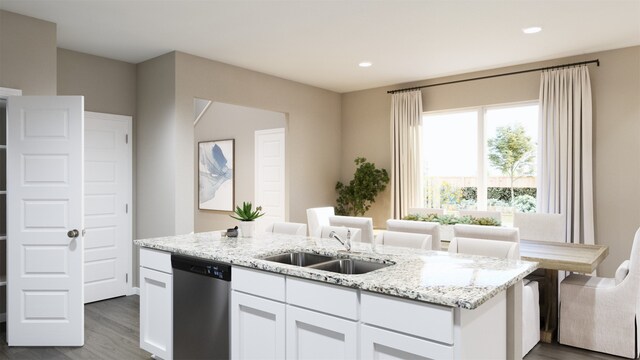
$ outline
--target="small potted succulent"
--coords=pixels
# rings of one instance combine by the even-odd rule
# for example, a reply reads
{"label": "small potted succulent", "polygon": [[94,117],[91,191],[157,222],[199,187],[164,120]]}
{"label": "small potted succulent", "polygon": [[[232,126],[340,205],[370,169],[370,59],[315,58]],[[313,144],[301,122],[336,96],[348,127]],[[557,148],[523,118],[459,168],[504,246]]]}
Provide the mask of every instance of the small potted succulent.
{"label": "small potted succulent", "polygon": [[256,225],[254,220],[266,214],[262,210],[261,206],[256,207],[254,211],[251,202],[243,202],[242,207],[236,205],[236,209],[234,211],[235,215],[230,215],[231,217],[240,221],[239,226],[243,237],[253,237],[255,230]]}

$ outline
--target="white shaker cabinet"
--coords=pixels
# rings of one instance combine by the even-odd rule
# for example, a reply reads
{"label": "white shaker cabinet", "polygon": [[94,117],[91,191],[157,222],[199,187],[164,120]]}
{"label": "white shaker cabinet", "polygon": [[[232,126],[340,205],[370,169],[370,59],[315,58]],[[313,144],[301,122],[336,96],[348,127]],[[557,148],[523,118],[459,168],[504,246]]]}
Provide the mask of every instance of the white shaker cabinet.
{"label": "white shaker cabinet", "polygon": [[396,332],[365,325],[361,325],[361,359],[403,359],[407,360],[438,359],[454,359],[454,352],[452,347]]}
{"label": "white shaker cabinet", "polygon": [[140,248],[140,347],[145,350],[164,360],[169,360],[173,358],[173,282],[171,266],[171,253],[144,248]]}
{"label": "white shaker cabinet", "polygon": [[287,305],[286,358],[291,360],[296,359],[356,359],[358,346],[358,322],[348,320],[318,312]]}
{"label": "white shaker cabinet", "polygon": [[232,358],[244,360],[253,359],[285,359],[285,304],[283,303],[246,294],[233,290],[231,302],[231,350]]}
{"label": "white shaker cabinet", "polygon": [[286,329],[285,316],[285,277],[281,275],[234,266],[233,271],[231,302],[231,358],[244,360],[249,359],[285,359],[285,333]]}

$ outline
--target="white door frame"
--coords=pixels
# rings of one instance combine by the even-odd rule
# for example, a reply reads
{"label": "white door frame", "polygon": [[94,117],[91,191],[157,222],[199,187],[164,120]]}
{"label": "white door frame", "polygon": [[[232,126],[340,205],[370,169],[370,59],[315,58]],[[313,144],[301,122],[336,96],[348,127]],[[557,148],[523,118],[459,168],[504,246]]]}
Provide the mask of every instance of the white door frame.
{"label": "white door frame", "polygon": [[133,288],[133,279],[134,271],[132,263],[133,231],[133,154],[132,150],[133,146],[132,123],[132,117],[127,115],[120,115],[85,111],[85,115],[95,118],[112,121],[125,122],[127,126],[127,143],[130,145],[127,149],[127,157],[129,160],[128,172],[127,176],[130,180],[126,197],[126,202],[128,205],[128,213],[126,214],[127,222],[127,230],[129,246],[126,247],[127,251],[127,257],[125,260],[125,265],[129,276],[127,286],[127,296],[138,294],[137,288]]}

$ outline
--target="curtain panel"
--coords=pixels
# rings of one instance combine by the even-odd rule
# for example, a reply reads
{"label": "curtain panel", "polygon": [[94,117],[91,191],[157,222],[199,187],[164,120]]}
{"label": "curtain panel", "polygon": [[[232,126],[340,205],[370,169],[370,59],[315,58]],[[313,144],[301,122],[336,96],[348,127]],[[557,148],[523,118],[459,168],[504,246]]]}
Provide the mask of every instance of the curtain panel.
{"label": "curtain panel", "polygon": [[422,94],[419,90],[415,91],[396,93],[392,95],[391,115],[392,159],[391,189],[393,213],[393,218],[400,219],[406,215],[408,207],[422,207],[423,191],[422,186],[421,153],[422,98]]}
{"label": "curtain panel", "polygon": [[540,114],[538,160],[538,212],[564,214],[566,222],[566,242],[594,244],[593,176],[592,171],[593,162],[592,125],[592,98],[588,66],[542,71],[540,90]]}

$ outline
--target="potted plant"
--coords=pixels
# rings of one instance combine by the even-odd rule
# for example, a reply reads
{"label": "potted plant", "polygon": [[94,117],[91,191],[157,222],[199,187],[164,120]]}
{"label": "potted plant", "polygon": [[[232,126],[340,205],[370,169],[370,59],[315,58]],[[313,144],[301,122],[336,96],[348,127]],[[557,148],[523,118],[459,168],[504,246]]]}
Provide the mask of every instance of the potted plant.
{"label": "potted plant", "polygon": [[262,212],[262,207],[258,206],[254,211],[251,202],[243,202],[242,207],[236,206],[234,212],[236,216],[230,215],[231,217],[240,221],[240,225],[239,226],[243,237],[253,237],[255,230],[255,220],[265,214]]}
{"label": "potted plant", "polygon": [[375,199],[380,192],[384,191],[390,180],[386,170],[376,168],[375,163],[367,162],[366,158],[359,157],[355,159],[356,169],[353,179],[346,185],[341,182],[336,183],[335,189],[338,193],[336,214],[340,215],[363,216],[369,210]]}

